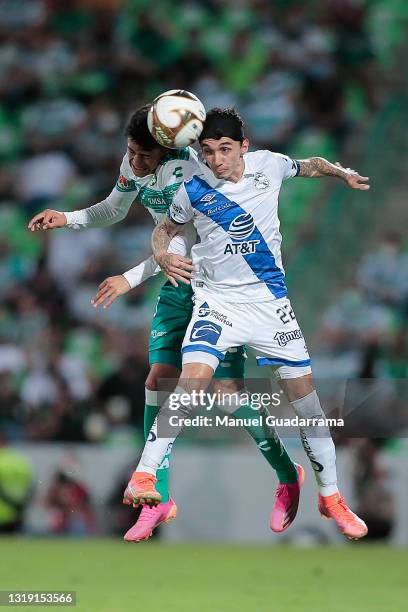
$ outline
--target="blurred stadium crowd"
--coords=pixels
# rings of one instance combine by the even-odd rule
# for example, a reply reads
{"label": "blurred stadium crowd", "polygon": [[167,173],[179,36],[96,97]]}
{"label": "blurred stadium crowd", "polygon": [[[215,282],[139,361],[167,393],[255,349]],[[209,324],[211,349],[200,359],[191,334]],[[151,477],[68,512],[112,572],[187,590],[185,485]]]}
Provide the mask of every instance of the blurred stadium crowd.
{"label": "blurred stadium crowd", "polygon": [[[123,129],[130,112],[164,90],[181,87],[195,92],[207,107],[236,105],[245,117],[253,147],[289,152],[321,154],[344,151],[350,138],[381,105],[387,92],[385,70],[393,44],[398,44],[398,32],[387,19],[387,2],[364,2],[356,0],[322,0],[318,2],[251,0],[183,0],[179,2],[136,0],[0,0],[0,299],[0,419],[8,440],[119,441],[141,435],[149,324],[153,311],[157,280],[137,289],[102,313],[91,308],[90,301],[102,279],[130,268],[148,254],[152,225],[148,213],[135,204],[125,222],[111,228],[80,232],[62,231],[40,236],[30,234],[25,227],[29,218],[44,207],[66,210],[86,207],[104,198],[113,187],[125,148]],[[326,313],[324,335],[332,352],[374,345],[365,341],[374,335],[380,340],[392,332],[394,318],[406,303],[408,280],[408,256],[389,244],[360,263],[357,286],[349,288]],[[393,282],[394,268],[402,265],[406,282],[397,288]],[[382,295],[373,290],[381,276]]]}

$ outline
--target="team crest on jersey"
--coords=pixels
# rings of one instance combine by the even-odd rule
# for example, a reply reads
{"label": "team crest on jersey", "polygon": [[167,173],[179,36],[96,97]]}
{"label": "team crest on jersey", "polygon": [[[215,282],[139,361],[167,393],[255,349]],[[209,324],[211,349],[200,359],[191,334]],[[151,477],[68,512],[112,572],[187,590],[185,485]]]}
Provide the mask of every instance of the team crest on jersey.
{"label": "team crest on jersey", "polygon": [[254,181],[255,187],[260,190],[265,189],[270,186],[268,185],[270,184],[268,179],[263,173],[257,172],[255,174]]}
{"label": "team crest on jersey", "polygon": [[127,179],[124,175],[120,175],[117,181],[116,187],[119,191],[126,192],[130,192],[136,190],[136,185],[135,181],[131,179]]}

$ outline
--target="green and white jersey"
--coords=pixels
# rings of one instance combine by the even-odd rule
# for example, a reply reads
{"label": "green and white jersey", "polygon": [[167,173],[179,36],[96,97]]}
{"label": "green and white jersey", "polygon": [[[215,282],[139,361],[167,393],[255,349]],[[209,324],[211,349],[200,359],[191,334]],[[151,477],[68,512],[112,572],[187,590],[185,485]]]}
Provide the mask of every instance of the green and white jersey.
{"label": "green and white jersey", "polygon": [[127,153],[123,159],[120,170],[120,174],[115,189],[122,193],[133,193],[134,197],[150,212],[156,224],[163,218],[172,202],[174,195],[183,181],[191,178],[198,168],[197,152],[190,148],[170,150],[158,165],[154,174],[141,178],[135,176],[129,162]]}
{"label": "green and white jersey", "polygon": [[[165,216],[175,194],[182,182],[192,177],[198,170],[199,161],[195,150],[190,148],[170,150],[158,165],[154,173],[143,177],[137,177],[131,169],[127,152],[123,158],[118,179],[114,188],[107,198],[85,209],[71,212],[64,212],[67,219],[67,227],[73,229],[104,227],[117,223],[125,218],[133,202],[138,201],[148,210],[156,224]],[[152,256],[124,275],[133,288],[160,270]],[[176,236],[171,242],[169,251],[176,254],[185,255],[189,254],[192,246],[196,241],[196,232],[192,223],[186,227],[183,235]]]}

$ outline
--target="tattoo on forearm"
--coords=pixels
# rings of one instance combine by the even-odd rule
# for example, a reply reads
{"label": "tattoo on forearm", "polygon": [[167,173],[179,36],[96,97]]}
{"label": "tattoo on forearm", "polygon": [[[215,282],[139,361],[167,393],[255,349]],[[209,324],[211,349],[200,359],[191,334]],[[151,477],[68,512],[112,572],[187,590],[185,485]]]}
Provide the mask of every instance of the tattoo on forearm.
{"label": "tattoo on forearm", "polygon": [[167,219],[158,225],[154,230],[152,234],[152,239],[151,241],[153,253],[155,256],[163,251],[167,251],[171,241],[174,236],[182,231],[182,226],[178,226],[172,223]]}
{"label": "tattoo on forearm", "polygon": [[344,178],[344,170],[335,165],[323,158],[319,157],[314,157],[309,159],[299,160],[300,166],[299,176],[312,178],[326,176],[335,176],[340,178]]}

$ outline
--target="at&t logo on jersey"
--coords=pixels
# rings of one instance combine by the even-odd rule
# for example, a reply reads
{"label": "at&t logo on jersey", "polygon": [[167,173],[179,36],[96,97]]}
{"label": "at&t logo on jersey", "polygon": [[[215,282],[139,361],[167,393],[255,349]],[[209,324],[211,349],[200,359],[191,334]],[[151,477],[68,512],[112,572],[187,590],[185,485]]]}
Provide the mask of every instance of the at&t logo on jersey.
{"label": "at&t logo on jersey", "polygon": [[256,247],[260,242],[260,240],[255,240],[243,241],[244,239],[249,237],[253,232],[255,228],[255,223],[253,217],[247,212],[236,217],[230,224],[228,231],[229,236],[235,240],[239,241],[241,242],[230,243],[225,246],[224,253],[233,255],[240,254],[250,254],[256,252]]}
{"label": "at&t logo on jersey", "polygon": [[233,239],[240,240],[249,237],[252,233],[255,227],[255,223],[253,218],[249,213],[245,213],[236,217],[230,224],[228,229],[228,233]]}
{"label": "at&t logo on jersey", "polygon": [[247,241],[239,243],[227,244],[224,250],[224,254],[232,254],[230,255],[242,254],[242,255],[254,253],[256,252],[256,246],[261,242],[258,240],[250,240],[252,241]]}
{"label": "at&t logo on jersey", "polygon": [[222,330],[221,326],[211,322],[212,321],[197,321],[194,325],[191,331],[190,338],[190,342],[206,342],[210,344],[215,345],[220,337]]}

